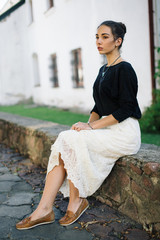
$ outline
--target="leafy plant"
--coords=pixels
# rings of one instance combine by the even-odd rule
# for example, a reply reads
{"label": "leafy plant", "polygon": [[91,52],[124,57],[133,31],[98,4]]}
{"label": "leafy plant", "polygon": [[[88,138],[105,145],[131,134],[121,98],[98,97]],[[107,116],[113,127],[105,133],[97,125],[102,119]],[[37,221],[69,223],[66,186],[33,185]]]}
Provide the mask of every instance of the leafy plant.
{"label": "leafy plant", "polygon": [[[160,89],[155,89],[153,93],[154,95],[154,100],[151,106],[146,108],[145,112],[144,112],[141,120],[140,121],[141,130],[144,132],[149,133],[160,133]],[[157,62],[157,64],[155,68],[155,74],[154,76],[158,83],[160,84],[160,59],[158,59]],[[156,48],[158,55],[160,52],[160,47],[158,47]]]}

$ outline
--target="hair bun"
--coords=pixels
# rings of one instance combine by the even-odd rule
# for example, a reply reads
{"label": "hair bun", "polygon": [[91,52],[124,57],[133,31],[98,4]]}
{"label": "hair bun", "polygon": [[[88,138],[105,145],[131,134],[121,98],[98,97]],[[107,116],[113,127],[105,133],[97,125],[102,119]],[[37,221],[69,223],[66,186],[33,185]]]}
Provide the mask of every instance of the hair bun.
{"label": "hair bun", "polygon": [[125,35],[126,32],[126,28],[125,24],[124,24],[121,22],[119,22],[119,24],[123,30]]}

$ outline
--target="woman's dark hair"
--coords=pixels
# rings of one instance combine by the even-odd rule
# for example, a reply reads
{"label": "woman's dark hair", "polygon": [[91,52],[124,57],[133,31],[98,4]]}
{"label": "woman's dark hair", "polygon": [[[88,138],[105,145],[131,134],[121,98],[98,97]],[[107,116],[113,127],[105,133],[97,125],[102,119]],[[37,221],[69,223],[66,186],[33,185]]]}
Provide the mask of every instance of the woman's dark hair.
{"label": "woman's dark hair", "polygon": [[122,40],[122,42],[120,46],[119,45],[119,49],[121,48],[124,38],[124,36],[126,32],[126,28],[125,24],[124,24],[121,22],[117,22],[109,20],[110,21],[105,21],[101,23],[98,27],[98,28],[103,25],[110,27],[115,40],[118,40],[116,39],[121,38]]}

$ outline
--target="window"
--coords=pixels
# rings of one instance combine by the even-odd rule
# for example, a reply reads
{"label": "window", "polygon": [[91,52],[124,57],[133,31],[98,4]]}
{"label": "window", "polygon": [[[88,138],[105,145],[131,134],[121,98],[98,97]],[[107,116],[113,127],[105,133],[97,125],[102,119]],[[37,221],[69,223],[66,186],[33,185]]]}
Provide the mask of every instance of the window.
{"label": "window", "polygon": [[50,80],[52,84],[52,87],[59,87],[58,79],[58,75],[57,62],[57,58],[56,54],[52,54],[51,57],[51,62],[50,66],[51,74]]}
{"label": "window", "polygon": [[29,16],[30,20],[29,18],[30,23],[32,23],[34,19],[33,16],[33,7],[32,0],[29,0]]}
{"label": "window", "polygon": [[40,86],[40,81],[39,72],[39,68],[38,57],[36,53],[35,52],[32,56],[33,62],[33,67],[34,81],[34,86],[36,87]]}
{"label": "window", "polygon": [[47,2],[47,10],[53,7],[54,7],[54,0],[47,0],[46,4]]}
{"label": "window", "polygon": [[73,87],[76,88],[81,88],[85,87],[83,85],[83,80],[82,67],[82,63],[81,50],[79,47],[78,49],[72,50],[71,52],[71,56],[72,60],[71,58],[72,69],[72,73]]}

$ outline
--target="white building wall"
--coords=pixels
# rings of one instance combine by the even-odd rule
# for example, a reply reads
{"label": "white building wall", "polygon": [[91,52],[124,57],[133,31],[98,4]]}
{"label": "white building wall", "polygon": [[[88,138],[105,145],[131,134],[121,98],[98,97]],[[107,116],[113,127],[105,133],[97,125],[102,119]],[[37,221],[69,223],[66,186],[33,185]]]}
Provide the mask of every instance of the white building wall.
{"label": "white building wall", "polygon": [[[27,74],[29,59],[27,59],[27,39],[26,30],[23,26],[25,23],[24,9],[19,7],[19,10],[13,13],[11,17],[7,17],[4,21],[0,22],[0,35],[1,33],[0,42],[0,104],[12,104],[16,103],[20,99],[24,99],[30,95],[31,90],[29,73]],[[19,18],[22,21],[18,21]]]}
{"label": "white building wall", "polygon": [[[50,105],[67,108],[74,107],[78,107],[84,110],[89,110],[93,106],[92,93],[92,86],[102,62],[102,57],[100,57],[95,44],[95,35],[97,26],[104,20],[110,20],[121,21],[125,23],[127,27],[127,32],[122,50],[122,57],[133,65],[137,74],[139,81],[139,91],[138,96],[141,108],[143,109],[151,103],[151,79],[149,34],[148,1],[144,0],[111,0],[80,0],[55,0],[55,7],[46,12],[46,4],[47,0],[38,0],[33,0],[33,9],[34,21],[30,24],[29,0],[26,0],[26,3],[10,15],[5,22],[0,22],[0,32],[3,36],[0,40],[0,50],[2,53],[0,57],[0,96],[0,104],[9,104],[14,103],[24,97],[27,98],[33,95],[34,103]],[[71,58],[71,49],[82,48],[82,57],[84,89],[76,89],[72,87]],[[56,53],[57,59],[59,83],[59,88],[51,88],[50,77],[49,67],[50,63],[50,55]],[[38,57],[40,87],[35,87],[34,73],[33,68],[33,54]]]}

